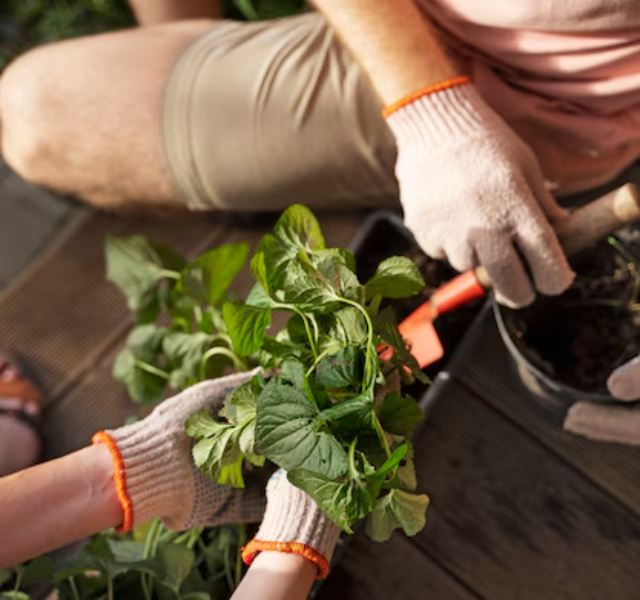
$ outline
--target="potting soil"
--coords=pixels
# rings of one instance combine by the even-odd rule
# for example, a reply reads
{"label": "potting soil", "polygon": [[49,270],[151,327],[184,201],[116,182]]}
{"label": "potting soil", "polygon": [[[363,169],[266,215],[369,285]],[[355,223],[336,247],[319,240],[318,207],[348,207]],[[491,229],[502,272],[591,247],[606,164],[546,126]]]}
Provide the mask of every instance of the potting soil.
{"label": "potting soil", "polygon": [[640,293],[640,263],[635,255],[640,256],[640,248],[618,242],[613,243],[605,241],[592,250],[583,253],[571,262],[577,274],[575,282],[567,292],[557,297],[539,296],[534,304],[523,310],[502,309],[505,325],[517,347],[528,360],[552,379],[581,391],[607,394],[606,381],[612,370],[640,354],[640,305],[637,298]]}

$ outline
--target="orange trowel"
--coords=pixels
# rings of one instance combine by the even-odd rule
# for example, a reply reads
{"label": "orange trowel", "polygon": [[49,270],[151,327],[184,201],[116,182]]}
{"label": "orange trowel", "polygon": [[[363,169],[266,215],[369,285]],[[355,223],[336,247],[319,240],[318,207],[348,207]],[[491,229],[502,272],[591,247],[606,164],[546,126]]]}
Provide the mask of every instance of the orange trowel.
{"label": "orange trowel", "polygon": [[[433,323],[434,319],[442,314],[453,310],[475,299],[485,296],[491,288],[491,281],[488,273],[482,266],[474,270],[465,272],[444,284],[433,292],[429,300],[418,308],[399,325],[399,330],[404,339],[410,344],[412,354],[416,359],[421,369],[441,359],[445,352]],[[570,257],[587,248],[624,226],[640,221],[640,196],[635,185],[627,184],[576,210],[556,228],[557,236],[566,255]],[[380,354],[381,358],[387,358],[393,350],[387,349]]]}

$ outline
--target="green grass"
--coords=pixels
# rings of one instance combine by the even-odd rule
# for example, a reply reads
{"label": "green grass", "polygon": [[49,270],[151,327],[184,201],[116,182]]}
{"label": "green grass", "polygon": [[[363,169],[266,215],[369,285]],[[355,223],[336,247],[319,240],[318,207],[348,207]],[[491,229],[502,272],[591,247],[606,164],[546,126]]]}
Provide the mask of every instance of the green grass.
{"label": "green grass", "polygon": [[[129,27],[135,24],[134,18],[126,0],[1,0],[0,15],[0,71],[18,54],[32,47],[45,43]],[[254,20],[280,17],[298,13],[304,5],[304,0],[223,0],[227,17]]]}

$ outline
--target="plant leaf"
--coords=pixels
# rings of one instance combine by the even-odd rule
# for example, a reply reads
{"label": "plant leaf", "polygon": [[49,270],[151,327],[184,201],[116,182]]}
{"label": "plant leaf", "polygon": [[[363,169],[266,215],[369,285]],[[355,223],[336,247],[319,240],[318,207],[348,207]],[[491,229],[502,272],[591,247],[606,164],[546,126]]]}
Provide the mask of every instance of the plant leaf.
{"label": "plant leaf", "polygon": [[30,587],[43,582],[49,582],[53,576],[55,564],[52,558],[48,556],[41,556],[29,562],[26,566],[22,575],[21,584],[24,587]]}
{"label": "plant leaf", "polygon": [[319,416],[322,420],[329,420],[338,424],[341,429],[348,431],[356,431],[364,428],[371,427],[373,403],[370,399],[363,396],[359,396],[338,403],[322,411]]}
{"label": "plant leaf", "polygon": [[327,246],[319,224],[313,213],[305,206],[298,204],[294,204],[285,211],[278,220],[274,228],[274,235],[286,244],[298,248],[311,252],[324,249]]}
{"label": "plant leaf", "polygon": [[417,487],[417,478],[413,458],[408,458],[404,465],[400,466],[397,471],[397,478],[400,488],[407,491],[414,491]]}
{"label": "plant leaf", "polygon": [[335,315],[342,327],[347,342],[356,345],[364,345],[367,341],[368,333],[367,324],[361,311],[354,307],[348,306],[337,311]]}
{"label": "plant leaf", "polygon": [[402,528],[407,536],[412,536],[422,530],[426,522],[426,512],[430,499],[424,494],[420,495],[412,494],[395,488],[382,498],[378,499],[376,505],[367,522],[367,532],[371,539],[378,542],[383,542],[388,540],[395,529]]}
{"label": "plant leaf", "polygon": [[402,337],[399,331],[395,315],[390,306],[384,309],[373,319],[374,329],[383,342],[388,345],[393,349],[393,355],[392,360],[394,364],[400,368],[408,367],[417,380],[425,384],[429,384],[430,380],[420,369],[416,360],[411,354],[404,339]]}
{"label": "plant leaf", "polygon": [[283,213],[274,227],[273,234],[266,234],[259,243],[256,254],[252,260],[252,273],[268,293],[272,294],[274,290],[281,288],[284,280],[287,276],[290,264],[301,252],[305,255],[325,248],[325,241],[316,218],[309,209],[301,205],[293,205]]}
{"label": "plant leaf", "polygon": [[[135,313],[143,313],[157,306],[157,289],[159,282],[165,278],[165,266],[163,262],[163,255],[173,260],[176,255],[168,249],[158,252],[157,248],[141,236],[119,237],[109,236],[106,241],[106,247],[105,251],[107,272],[107,279],[119,287],[126,298],[130,310]],[[146,314],[147,320],[153,320],[153,314]]]}
{"label": "plant leaf", "polygon": [[271,311],[267,309],[256,308],[239,303],[226,303],[223,307],[223,317],[233,344],[235,352],[241,356],[247,356],[257,351],[261,348],[264,338],[266,329],[270,326],[271,320]]}
{"label": "plant leaf", "polygon": [[366,516],[374,509],[375,499],[366,485],[350,480],[343,482],[336,481],[305,469],[296,469],[288,473],[288,478],[291,483],[306,492],[316,503],[329,519],[348,533],[353,533],[351,527],[357,520]]}
{"label": "plant leaf", "polygon": [[425,417],[414,399],[409,396],[401,396],[395,392],[391,392],[384,397],[378,417],[384,430],[393,435],[400,435],[406,437],[410,437],[416,425],[422,421]]}
{"label": "plant leaf", "polygon": [[217,247],[205,253],[190,264],[183,270],[180,285],[184,292],[203,304],[207,304],[214,307],[218,306],[225,297],[229,286],[245,265],[249,252],[249,245],[245,243],[240,243]]}
{"label": "plant leaf", "polygon": [[257,282],[250,291],[245,302],[246,305],[258,308],[271,308],[275,303],[266,292],[261,283]]}
{"label": "plant leaf", "polygon": [[194,420],[189,419],[185,426],[187,434],[203,432],[208,426],[209,436],[199,441],[193,448],[192,455],[195,463],[206,476],[220,484],[240,488],[244,488],[244,481],[242,473],[242,464],[244,457],[240,448],[239,439],[243,428],[213,421],[207,422],[205,415],[200,411]]}
{"label": "plant leaf", "polygon": [[229,394],[225,400],[223,414],[229,421],[235,425],[240,425],[249,420],[255,419],[257,410],[257,399],[259,395],[264,387],[264,380],[261,375],[256,375],[252,379],[237,387]]}
{"label": "plant leaf", "polygon": [[356,268],[356,260],[354,255],[349,249],[335,248],[324,248],[326,249],[315,250],[314,255],[316,262],[321,262],[327,259],[331,259],[336,258],[343,265],[355,274]]}
{"label": "plant leaf", "polygon": [[163,340],[162,349],[171,370],[171,386],[177,390],[182,390],[200,380],[223,375],[224,368],[233,364],[232,358],[222,355],[215,356],[218,362],[214,365],[211,359],[203,367],[202,363],[205,353],[216,345],[220,345],[213,336],[202,332],[191,333],[175,332],[169,332]]}
{"label": "plant leaf", "polygon": [[214,419],[207,410],[202,409],[189,416],[185,423],[185,433],[190,437],[197,439],[212,437],[220,432],[222,428],[227,427],[227,425],[219,422]]}
{"label": "plant leaf", "polygon": [[417,294],[424,289],[425,283],[415,263],[406,257],[397,256],[386,259],[379,264],[374,275],[365,285],[367,301],[378,295],[394,299],[406,298]]}
{"label": "plant leaf", "polygon": [[364,358],[364,354],[356,347],[350,346],[341,349],[335,354],[326,357],[319,362],[316,369],[316,377],[318,382],[328,388],[342,388],[351,386],[355,388],[362,385]]}
{"label": "plant leaf", "polygon": [[332,479],[344,475],[348,468],[348,456],[337,439],[329,433],[316,431],[318,409],[303,392],[287,384],[272,379],[259,396],[256,433],[258,452],[288,472],[298,468],[304,468]]}
{"label": "plant leaf", "polygon": [[286,304],[296,305],[301,311],[316,314],[327,314],[335,311],[341,307],[340,297],[329,281],[312,265],[297,259],[292,259],[288,264],[281,287],[282,291],[276,291],[276,297]]}
{"label": "plant leaf", "polygon": [[194,564],[195,558],[194,552],[183,545],[168,543],[160,543],[157,549],[157,556],[163,568],[162,576],[159,581],[164,585],[168,587],[179,596],[181,586],[188,576],[192,569]]}
{"label": "plant leaf", "polygon": [[114,364],[113,371],[113,375],[115,379],[126,385],[129,396],[133,401],[142,404],[151,405],[163,400],[167,379],[143,369],[140,365],[140,361],[135,356],[129,348],[125,348],[118,355]]}

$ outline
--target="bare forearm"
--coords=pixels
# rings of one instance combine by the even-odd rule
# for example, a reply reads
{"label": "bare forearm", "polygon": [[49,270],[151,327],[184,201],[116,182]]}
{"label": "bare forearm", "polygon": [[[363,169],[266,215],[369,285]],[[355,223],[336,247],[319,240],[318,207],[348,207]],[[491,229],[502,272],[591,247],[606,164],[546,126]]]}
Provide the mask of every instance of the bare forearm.
{"label": "bare forearm", "polygon": [[389,104],[419,89],[458,75],[439,45],[429,24],[411,0],[313,0],[368,75],[384,103]]}
{"label": "bare forearm", "polygon": [[0,531],[3,539],[0,545],[0,569],[14,565],[121,523],[122,516],[121,508],[115,492],[112,461],[108,451],[103,445],[96,445],[4,478],[0,479]]}
{"label": "bare forearm", "polygon": [[256,598],[263,600],[304,600],[308,596],[317,573],[317,569],[315,565],[306,559],[298,555],[274,552],[262,552],[255,559],[241,583],[233,595],[231,600],[252,600]]}
{"label": "bare forearm", "polygon": [[211,19],[220,18],[222,14],[221,5],[221,0],[128,0],[139,23],[143,25],[150,25],[188,19]]}

